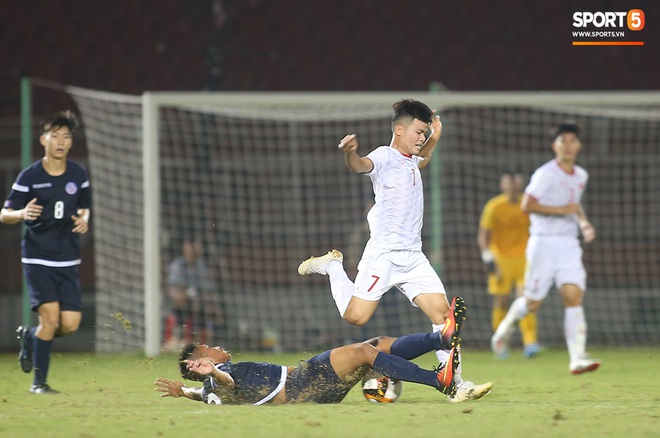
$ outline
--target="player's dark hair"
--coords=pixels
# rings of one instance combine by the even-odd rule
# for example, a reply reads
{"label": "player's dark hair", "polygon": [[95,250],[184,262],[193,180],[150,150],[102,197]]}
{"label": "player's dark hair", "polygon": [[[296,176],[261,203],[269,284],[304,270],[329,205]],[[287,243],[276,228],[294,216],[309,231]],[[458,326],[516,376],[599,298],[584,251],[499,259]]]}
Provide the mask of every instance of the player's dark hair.
{"label": "player's dark hair", "polygon": [[180,374],[184,379],[196,381],[203,381],[205,376],[202,376],[189,370],[186,363],[183,361],[190,359],[194,351],[199,344],[193,342],[185,345],[180,352],[178,361]]}
{"label": "player's dark hair", "polygon": [[68,127],[72,134],[79,126],[76,116],[71,110],[65,110],[48,117],[42,121],[40,125],[42,133],[45,134],[54,130],[64,127]]}
{"label": "player's dark hair", "polygon": [[393,104],[392,126],[394,126],[404,119],[411,119],[409,120],[417,119],[425,123],[431,123],[432,115],[432,111],[425,103],[411,99],[403,99]]}
{"label": "player's dark hair", "polygon": [[501,176],[518,177],[522,177],[522,173],[520,171],[513,169],[506,169],[502,171]]}
{"label": "player's dark hair", "polygon": [[572,121],[566,121],[559,124],[552,132],[553,139],[558,137],[560,135],[566,133],[572,133],[579,137],[580,135],[580,127],[576,122]]}

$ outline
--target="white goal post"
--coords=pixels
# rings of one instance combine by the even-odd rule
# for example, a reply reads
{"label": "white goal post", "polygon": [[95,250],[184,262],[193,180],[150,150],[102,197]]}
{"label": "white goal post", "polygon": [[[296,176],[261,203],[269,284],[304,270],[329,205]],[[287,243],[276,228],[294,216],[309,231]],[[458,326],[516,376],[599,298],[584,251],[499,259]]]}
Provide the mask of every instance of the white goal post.
{"label": "white goal post", "polygon": [[[408,97],[421,100],[440,112],[445,126],[439,149],[424,179],[427,201],[424,236],[425,250],[451,293],[467,296],[474,330],[465,336],[483,346],[488,336],[490,299],[486,293],[475,241],[480,206],[488,198],[497,194],[498,175],[507,165],[527,173],[552,157],[546,131],[558,122],[571,117],[587,127],[584,137],[587,147],[580,161],[593,173],[585,202],[603,228],[601,252],[619,248],[656,248],[660,237],[647,220],[637,216],[649,201],[660,202],[660,192],[646,185],[652,180],[646,166],[658,163],[652,147],[660,142],[660,92],[638,91],[594,92],[390,92],[377,93],[199,92],[146,92],[140,97],[66,87],[80,108],[88,144],[95,204],[131,205],[139,200],[141,225],[131,227],[103,210],[95,214],[96,234],[97,260],[97,318],[112,314],[133,321],[133,335],[99,321],[96,347],[102,351],[126,351],[142,344],[147,357],[162,352],[164,268],[176,252],[177,232],[196,235],[207,246],[204,255],[211,260],[228,259],[230,280],[217,288],[226,290],[222,301],[228,312],[225,343],[260,349],[278,345],[287,350],[323,348],[335,342],[392,329],[390,314],[383,313],[368,332],[345,325],[333,307],[327,279],[295,278],[295,261],[350,241],[343,230],[363,221],[370,188],[363,177],[349,174],[334,146],[345,132],[358,132],[362,154],[389,141],[389,118],[392,102]],[[649,290],[657,286],[657,276],[651,272],[652,254],[639,254],[644,278],[637,282],[612,254],[602,253],[591,263],[616,271],[616,284],[610,288],[601,271],[589,269],[590,279],[619,308],[628,308],[616,298],[620,290],[633,290],[641,305],[657,303]],[[392,304],[401,333],[428,329],[423,315],[403,301]],[[608,195],[615,203],[627,196],[601,174],[618,168],[614,173],[624,191],[644,191],[627,211],[607,205]],[[658,340],[652,332],[660,317],[652,313],[646,327],[629,327],[630,332],[640,333],[640,343]],[[597,301],[587,303],[587,311],[600,312],[592,325],[601,331],[610,309]],[[121,243],[141,241],[139,263],[123,252]],[[548,309],[547,332],[557,329],[556,312]],[[604,333],[593,336],[602,343],[618,343],[622,340]],[[136,298],[137,283],[123,285],[122,275],[126,282],[142,278],[142,298]],[[129,152],[118,147],[115,155],[104,155],[119,143],[131,144]],[[131,157],[109,167],[109,160],[118,160],[125,153]],[[624,148],[635,144],[634,154],[626,155]],[[126,262],[125,271],[108,265]],[[557,336],[548,335],[547,344],[557,342]],[[273,257],[287,258],[286,263],[273,262]],[[335,215],[336,227],[326,217]],[[121,193],[133,189],[134,196]]]}

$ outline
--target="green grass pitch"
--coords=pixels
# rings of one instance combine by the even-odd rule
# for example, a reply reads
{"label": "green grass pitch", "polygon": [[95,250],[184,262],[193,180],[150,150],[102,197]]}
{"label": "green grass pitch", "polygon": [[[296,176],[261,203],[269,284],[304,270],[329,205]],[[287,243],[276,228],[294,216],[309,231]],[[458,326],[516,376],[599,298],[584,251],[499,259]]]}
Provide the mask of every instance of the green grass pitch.
{"label": "green grass pitch", "polygon": [[[62,393],[58,395],[33,395],[27,391],[32,379],[20,370],[15,354],[0,354],[0,437],[160,437],[179,436],[244,437],[396,437],[400,438],[425,437],[648,437],[660,437],[660,350],[649,349],[593,349],[592,356],[603,359],[603,364],[597,372],[574,376],[567,371],[567,353],[563,350],[547,350],[534,359],[526,359],[515,351],[507,361],[497,361],[490,352],[465,350],[464,355],[464,377],[477,382],[494,381],[493,392],[481,400],[460,404],[450,404],[435,389],[405,382],[401,399],[395,404],[372,404],[365,401],[357,386],[340,405],[233,406],[208,405],[184,399],[159,398],[152,383],[158,377],[178,378],[175,355],[166,355],[149,360],[139,355],[53,354],[50,384]],[[309,353],[279,355],[253,354],[234,354],[234,360],[269,361],[289,365],[310,357]],[[415,362],[428,369],[435,364],[433,355],[429,353]]]}

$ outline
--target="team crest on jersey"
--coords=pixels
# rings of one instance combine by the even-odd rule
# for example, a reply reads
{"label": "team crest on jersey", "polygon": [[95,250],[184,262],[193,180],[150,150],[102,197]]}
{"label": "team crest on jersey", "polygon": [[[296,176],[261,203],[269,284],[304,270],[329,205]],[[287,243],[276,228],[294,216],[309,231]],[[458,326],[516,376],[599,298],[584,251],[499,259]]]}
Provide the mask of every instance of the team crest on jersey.
{"label": "team crest on jersey", "polygon": [[65,190],[67,194],[72,195],[76,193],[78,189],[77,185],[73,182],[68,182],[65,187]]}

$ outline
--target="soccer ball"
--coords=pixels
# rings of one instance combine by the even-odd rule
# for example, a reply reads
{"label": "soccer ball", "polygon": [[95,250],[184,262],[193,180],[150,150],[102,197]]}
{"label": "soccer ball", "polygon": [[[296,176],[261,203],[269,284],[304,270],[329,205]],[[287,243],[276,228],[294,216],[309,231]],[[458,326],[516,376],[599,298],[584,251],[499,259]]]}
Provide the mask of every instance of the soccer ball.
{"label": "soccer ball", "polygon": [[367,373],[363,379],[362,385],[363,395],[369,402],[376,403],[393,403],[399,398],[402,392],[403,382],[399,380],[394,380],[372,370]]}

